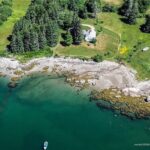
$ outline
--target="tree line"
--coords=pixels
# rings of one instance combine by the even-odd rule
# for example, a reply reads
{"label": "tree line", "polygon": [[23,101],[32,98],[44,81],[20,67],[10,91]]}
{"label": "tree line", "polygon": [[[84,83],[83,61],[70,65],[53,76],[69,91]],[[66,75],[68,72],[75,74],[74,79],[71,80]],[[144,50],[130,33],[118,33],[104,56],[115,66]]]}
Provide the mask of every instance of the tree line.
{"label": "tree line", "polygon": [[80,18],[85,19],[89,17],[91,17],[95,18],[96,16],[97,11],[99,11],[100,7],[100,0],[32,0],[32,1],[27,11],[26,15],[15,24],[10,41],[9,51],[16,53],[19,52],[33,51],[37,51],[41,49],[43,49],[47,46],[54,47],[59,43],[60,39],[61,31],[66,32],[63,36],[64,40],[63,44],[66,45],[76,44],[80,44],[82,40],[82,34]]}
{"label": "tree line", "polygon": [[147,11],[150,7],[150,0],[125,0],[123,5],[122,6],[119,10],[119,14],[123,16],[124,16],[124,21],[127,23],[133,25],[131,24],[136,24],[137,20],[137,18],[139,18],[145,16],[146,20],[145,24],[141,26],[141,30],[144,32],[150,33],[150,15],[145,15]]}
{"label": "tree line", "polygon": [[12,0],[2,0],[1,4],[0,5],[0,25],[1,25],[6,21],[8,17],[12,15],[12,8],[11,10],[12,4]]}

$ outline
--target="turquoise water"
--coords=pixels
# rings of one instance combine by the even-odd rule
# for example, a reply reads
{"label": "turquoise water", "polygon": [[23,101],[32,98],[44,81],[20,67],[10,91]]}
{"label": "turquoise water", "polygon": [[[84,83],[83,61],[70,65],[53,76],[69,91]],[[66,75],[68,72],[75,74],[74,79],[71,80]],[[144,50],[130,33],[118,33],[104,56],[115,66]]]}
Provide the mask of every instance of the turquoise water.
{"label": "turquoise water", "polygon": [[130,120],[122,116],[116,116],[111,111],[99,109],[94,102],[90,102],[88,97],[89,93],[88,91],[83,91],[79,93],[76,90],[65,83],[63,78],[52,78],[48,76],[36,76],[31,78],[27,78],[22,81],[16,89],[9,89],[7,86],[8,80],[3,78],[0,79],[0,150],[42,150],[42,144],[45,140],[49,140],[49,150],[149,150],[150,146],[136,146],[133,144],[150,143],[150,120]]}

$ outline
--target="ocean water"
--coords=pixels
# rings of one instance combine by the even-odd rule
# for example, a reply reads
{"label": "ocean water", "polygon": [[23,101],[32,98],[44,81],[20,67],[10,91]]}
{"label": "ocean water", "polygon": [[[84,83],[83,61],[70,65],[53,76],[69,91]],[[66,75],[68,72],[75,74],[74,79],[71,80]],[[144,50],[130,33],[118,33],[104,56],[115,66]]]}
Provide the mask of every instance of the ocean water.
{"label": "ocean water", "polygon": [[150,150],[150,120],[131,120],[125,117],[117,115],[110,111],[98,108],[95,103],[89,101],[89,91],[86,90],[79,92],[74,88],[65,83],[63,78],[54,78],[49,76],[39,75],[37,76],[27,77],[20,82],[18,87],[14,89],[10,89],[7,87],[8,79],[4,78],[0,78],[0,150],[42,150],[43,141],[47,140],[49,144],[48,150]]}

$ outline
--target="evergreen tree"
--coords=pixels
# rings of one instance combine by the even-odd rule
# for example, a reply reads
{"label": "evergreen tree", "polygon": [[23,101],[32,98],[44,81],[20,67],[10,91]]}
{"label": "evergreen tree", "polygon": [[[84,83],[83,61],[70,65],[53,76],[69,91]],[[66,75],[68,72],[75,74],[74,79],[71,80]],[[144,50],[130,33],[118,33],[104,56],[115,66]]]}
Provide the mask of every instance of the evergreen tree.
{"label": "evergreen tree", "polygon": [[139,5],[139,9],[140,13],[145,13],[149,7],[150,5],[150,0],[138,0]]}
{"label": "evergreen tree", "polygon": [[27,12],[26,17],[28,20],[29,20],[33,23],[37,22],[36,21],[36,9],[35,11],[36,6],[31,6]]}
{"label": "evergreen tree", "polygon": [[30,49],[31,51],[35,51],[39,50],[39,45],[38,36],[37,32],[32,29],[30,32]]}
{"label": "evergreen tree", "polygon": [[76,44],[80,44],[81,43],[83,38],[81,25],[80,20],[77,14],[74,14],[73,22],[73,26],[71,30],[72,35],[73,39],[73,43]]}
{"label": "evergreen tree", "polygon": [[85,4],[79,11],[79,17],[83,19],[89,18],[88,17],[87,6],[86,8]]}
{"label": "evergreen tree", "polygon": [[86,5],[88,12],[92,13],[92,17],[96,18],[94,17],[96,17],[97,9],[97,1],[95,0],[87,0]]}
{"label": "evergreen tree", "polygon": [[146,16],[146,20],[145,24],[141,26],[141,30],[146,33],[150,33],[150,15],[148,15]]}
{"label": "evergreen tree", "polygon": [[54,21],[49,21],[48,25],[46,27],[46,37],[48,46],[53,47],[55,47],[57,45],[59,37],[58,26],[58,24]]}
{"label": "evergreen tree", "polygon": [[57,5],[51,5],[51,8],[50,6],[48,10],[47,11],[50,19],[51,18],[53,20],[58,20],[59,16],[59,13]]}
{"label": "evergreen tree", "polygon": [[119,10],[119,13],[122,15],[127,17],[129,14],[132,8],[133,2],[133,0],[125,0],[125,1],[122,6]]}
{"label": "evergreen tree", "polygon": [[11,49],[11,50],[13,53],[17,52],[17,38],[15,34],[13,34],[12,37],[10,45]]}
{"label": "evergreen tree", "polygon": [[127,17],[126,21],[127,19],[127,23],[131,24],[135,24],[136,23],[136,19],[139,13],[138,2],[135,0],[133,4],[132,3],[132,8],[130,9],[128,13]]}
{"label": "evergreen tree", "polygon": [[76,0],[69,0],[68,4],[69,2],[68,7],[71,11],[78,11],[77,2]]}
{"label": "evergreen tree", "polygon": [[[45,14],[47,13],[43,5],[38,5],[36,8],[36,23],[40,25],[43,25],[44,23]],[[48,17],[48,14],[47,15]]]}
{"label": "evergreen tree", "polygon": [[73,42],[72,36],[69,31],[65,34],[64,39],[64,43],[66,46],[70,46]]}
{"label": "evergreen tree", "polygon": [[64,16],[63,23],[63,28],[67,30],[72,27],[73,15],[74,14],[68,11],[66,11]]}
{"label": "evergreen tree", "polygon": [[16,43],[17,41],[17,47],[16,51],[21,53],[24,52],[24,46],[22,36],[20,33],[21,32],[17,32],[16,37],[17,35]]}
{"label": "evergreen tree", "polygon": [[30,51],[30,32],[28,31],[24,31],[23,34],[24,35],[23,39],[24,47],[24,51]]}
{"label": "evergreen tree", "polygon": [[42,49],[45,47],[47,42],[45,34],[43,32],[39,32],[39,40],[38,38],[39,44],[39,48]]}

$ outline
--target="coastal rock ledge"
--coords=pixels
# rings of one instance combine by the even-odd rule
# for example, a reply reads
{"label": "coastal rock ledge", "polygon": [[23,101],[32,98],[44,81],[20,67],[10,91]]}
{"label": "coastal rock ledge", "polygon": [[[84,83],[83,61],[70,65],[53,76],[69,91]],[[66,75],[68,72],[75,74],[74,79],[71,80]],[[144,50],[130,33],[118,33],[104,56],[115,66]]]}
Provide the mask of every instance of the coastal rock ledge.
{"label": "coastal rock ledge", "polygon": [[109,61],[105,61],[98,63],[91,61],[84,61],[79,59],[65,58],[41,58],[33,59],[29,61],[26,63],[22,63],[15,59],[1,57],[0,60],[0,74],[5,75],[9,77],[13,80],[17,80],[23,76],[25,75],[29,75],[34,73],[41,72],[53,73],[61,75],[66,75],[67,79],[68,82],[72,83],[76,86],[82,86],[86,85],[94,90],[101,91],[114,88],[118,89],[122,92],[127,96],[136,97],[146,97],[149,101],[150,93],[150,80],[142,81],[138,81],[136,78],[136,71],[128,67],[118,63]]}

